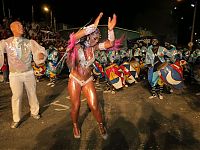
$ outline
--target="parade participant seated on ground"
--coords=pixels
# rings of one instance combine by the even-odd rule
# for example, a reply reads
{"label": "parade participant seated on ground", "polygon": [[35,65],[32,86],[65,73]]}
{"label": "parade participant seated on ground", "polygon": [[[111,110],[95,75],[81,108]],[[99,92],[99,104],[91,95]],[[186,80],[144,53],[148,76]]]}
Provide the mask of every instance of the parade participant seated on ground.
{"label": "parade participant seated on ground", "polygon": [[95,61],[94,52],[96,50],[105,50],[113,46],[115,39],[114,32],[114,28],[116,24],[116,16],[114,13],[113,18],[109,17],[108,22],[108,38],[105,42],[99,43],[100,33],[97,27],[101,18],[104,15],[101,12],[93,24],[86,27],[73,34],[70,35],[70,42],[67,48],[68,53],[67,62],[69,69],[70,67],[70,72],[68,84],[68,91],[70,96],[70,100],[72,105],[71,110],[71,117],[73,124],[73,133],[75,138],[80,138],[81,134],[80,128],[78,123],[78,119],[81,101],[80,102],[81,92],[82,91],[87,99],[88,105],[98,123],[100,133],[103,139],[106,139],[108,135],[105,126],[103,122],[102,114],[100,109],[96,91],[93,81],[93,77],[91,75],[91,70],[90,66]]}
{"label": "parade participant seated on ground", "polygon": [[27,39],[22,37],[24,31],[22,25],[19,21],[15,21],[10,24],[10,28],[14,36],[7,39],[3,40],[0,41],[0,69],[4,61],[4,53],[7,53],[9,69],[9,76],[10,86],[12,93],[12,105],[13,121],[11,125],[11,128],[16,128],[20,125],[21,119],[21,108],[23,93],[23,87],[24,85],[27,92],[30,108],[30,113],[33,118],[38,119],[40,118],[39,109],[39,104],[36,93],[36,82],[33,70],[31,63],[33,59],[37,65],[42,64],[45,62],[47,55],[45,48],[39,45],[36,41]]}

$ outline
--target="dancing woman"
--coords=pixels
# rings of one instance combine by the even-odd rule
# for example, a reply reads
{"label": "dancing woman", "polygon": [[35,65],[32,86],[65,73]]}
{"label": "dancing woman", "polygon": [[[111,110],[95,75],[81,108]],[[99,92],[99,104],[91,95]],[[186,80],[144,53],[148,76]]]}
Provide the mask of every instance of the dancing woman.
{"label": "dancing woman", "polygon": [[102,115],[99,107],[99,103],[98,103],[96,90],[93,82],[93,78],[91,75],[91,69],[90,67],[93,63],[95,59],[94,50],[105,50],[113,46],[115,41],[114,30],[113,30],[116,24],[116,20],[117,18],[115,14],[113,14],[113,18],[109,17],[108,20],[108,38],[105,42],[99,43],[100,34],[97,27],[101,18],[103,15],[102,11],[95,20],[94,24],[87,26],[75,33],[72,33],[70,36],[69,44],[67,48],[68,54],[67,59],[67,63],[70,70],[68,85],[68,89],[72,106],[71,107],[71,117],[73,124],[73,133],[75,138],[80,138],[81,135],[78,123],[78,119],[81,101],[80,102],[81,91],[87,99],[88,106],[89,106],[98,124],[100,133],[103,139],[106,139],[108,135],[105,127],[103,123]]}

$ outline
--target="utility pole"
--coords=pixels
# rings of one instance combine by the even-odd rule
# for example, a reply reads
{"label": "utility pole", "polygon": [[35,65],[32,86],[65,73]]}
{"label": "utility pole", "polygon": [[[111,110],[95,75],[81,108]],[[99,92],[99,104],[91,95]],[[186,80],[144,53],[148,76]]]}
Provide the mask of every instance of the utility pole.
{"label": "utility pole", "polygon": [[56,23],[56,19],[54,15],[54,30],[56,33],[56,27],[57,29]]}
{"label": "utility pole", "polygon": [[53,26],[53,13],[51,9],[50,11],[51,23],[51,29]]}
{"label": "utility pole", "polygon": [[8,17],[11,18],[11,12],[9,8],[8,11]]}
{"label": "utility pole", "polygon": [[196,17],[197,5],[197,0],[196,1],[194,7],[193,19],[192,26],[191,36],[190,41],[188,44],[188,45],[190,49],[191,50],[192,50],[193,44],[194,30]]}
{"label": "utility pole", "polygon": [[4,4],[4,0],[2,0],[2,5],[3,13],[4,19],[6,15],[5,14],[5,9]]}
{"label": "utility pole", "polygon": [[34,21],[34,6],[32,4],[32,24]]}

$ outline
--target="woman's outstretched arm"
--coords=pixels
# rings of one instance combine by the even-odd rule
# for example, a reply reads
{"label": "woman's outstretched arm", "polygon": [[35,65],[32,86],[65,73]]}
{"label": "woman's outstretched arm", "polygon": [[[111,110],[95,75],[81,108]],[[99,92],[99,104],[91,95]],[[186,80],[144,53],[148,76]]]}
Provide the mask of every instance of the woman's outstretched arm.
{"label": "woman's outstretched arm", "polygon": [[108,19],[108,39],[102,43],[99,43],[98,48],[96,49],[104,50],[114,46],[115,36],[114,31],[114,27],[115,27],[117,22],[117,18],[116,14],[113,14],[113,15],[112,19],[110,16]]}
{"label": "woman's outstretched arm", "polygon": [[86,35],[90,34],[95,31],[98,25],[100,20],[103,15],[102,11],[95,20],[96,21],[92,24],[80,30],[74,34],[76,40],[78,40]]}

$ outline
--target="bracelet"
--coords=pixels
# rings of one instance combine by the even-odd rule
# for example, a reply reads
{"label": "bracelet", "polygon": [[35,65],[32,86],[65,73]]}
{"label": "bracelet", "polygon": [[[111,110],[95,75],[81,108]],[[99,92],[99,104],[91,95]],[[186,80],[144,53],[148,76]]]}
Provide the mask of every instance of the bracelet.
{"label": "bracelet", "polygon": [[112,43],[115,39],[114,30],[108,30],[108,41],[109,39]]}
{"label": "bracelet", "polygon": [[105,44],[103,43],[99,43],[99,50],[105,50]]}
{"label": "bracelet", "polygon": [[86,27],[84,27],[85,35],[86,35],[90,34],[95,31],[97,27],[93,24]]}

